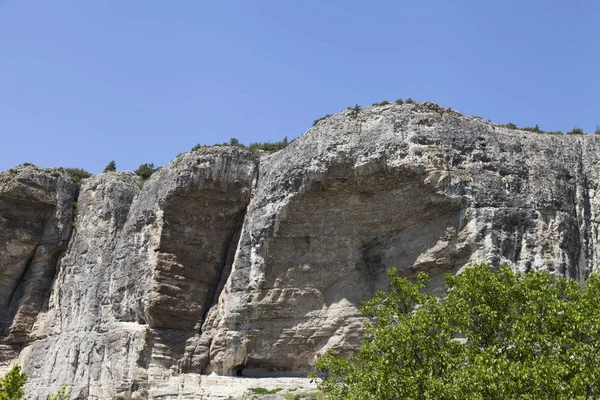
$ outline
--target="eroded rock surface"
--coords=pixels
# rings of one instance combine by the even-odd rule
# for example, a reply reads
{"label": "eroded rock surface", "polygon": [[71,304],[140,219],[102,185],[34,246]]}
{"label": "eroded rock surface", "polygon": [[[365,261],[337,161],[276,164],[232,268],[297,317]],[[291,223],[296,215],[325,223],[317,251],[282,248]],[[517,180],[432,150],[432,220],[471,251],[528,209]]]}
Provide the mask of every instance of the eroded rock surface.
{"label": "eroded rock surface", "polygon": [[353,352],[361,337],[363,322],[359,313],[359,304],[386,286],[386,269],[396,266],[407,277],[424,270],[433,277],[433,291],[442,284],[444,275],[476,262],[509,263],[520,270],[539,269],[583,280],[597,265],[596,247],[598,206],[597,187],[598,138],[538,135],[507,129],[453,113],[428,103],[414,106],[389,106],[366,109],[355,115],[350,111],[328,118],[288,148],[262,161],[257,192],[250,205],[238,252],[226,290],[204,328],[205,335],[211,339],[209,372],[248,374],[304,374],[309,370],[316,353],[330,347],[343,352]]}
{"label": "eroded rock surface", "polygon": [[[262,156],[231,147],[206,148],[184,154],[154,175],[144,186],[131,174],[107,173],[89,179],[80,191],[77,227],[51,287],[43,289],[49,305],[30,311],[19,304],[32,322],[21,330],[28,340],[5,351],[4,362],[18,356],[31,377],[30,387],[41,396],[68,381],[79,398],[113,399],[198,398],[203,373],[252,376],[302,375],[310,370],[316,354],[330,348],[349,353],[358,349],[365,323],[359,312],[360,303],[387,286],[386,270],[392,266],[408,277],[424,270],[432,276],[432,291],[440,291],[444,275],[484,260],[494,265],[506,263],[522,271],[537,269],[582,280],[598,267],[599,160],[600,138],[593,136],[559,136],[511,130],[428,103],[370,107],[357,113],[350,110],[325,119],[282,151]],[[0,226],[6,237],[25,238],[17,256],[2,251],[0,271],[18,271],[33,243],[29,233],[10,234],[14,227],[6,222],[20,197],[0,197]],[[2,288],[23,284],[25,278],[12,272],[2,279]]]}
{"label": "eroded rock surface", "polygon": [[73,209],[76,187],[64,172],[55,171],[51,173],[32,166],[25,166],[0,173],[0,362],[15,357],[21,345],[31,340],[30,334],[37,315],[44,309],[60,255],[67,247],[69,237],[72,227]]}

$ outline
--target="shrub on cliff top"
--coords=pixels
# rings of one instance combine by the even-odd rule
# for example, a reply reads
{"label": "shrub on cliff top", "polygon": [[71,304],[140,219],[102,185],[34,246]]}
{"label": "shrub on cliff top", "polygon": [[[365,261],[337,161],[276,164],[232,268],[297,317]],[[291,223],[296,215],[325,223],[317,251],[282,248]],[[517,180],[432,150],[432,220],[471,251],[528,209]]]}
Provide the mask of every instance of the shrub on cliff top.
{"label": "shrub on cliff top", "polygon": [[571,131],[567,132],[567,134],[574,135],[572,134],[583,135],[584,133],[583,129],[578,127],[574,127]]}
{"label": "shrub on cliff top", "polygon": [[142,178],[143,182],[144,181],[148,180],[153,173],[160,169],[160,167],[155,168],[153,163],[143,163],[133,172],[137,175]]}
{"label": "shrub on cliff top", "polygon": [[65,170],[69,175],[72,181],[79,187],[81,186],[83,180],[92,176],[92,174],[80,168],[66,168]]}
{"label": "shrub on cliff top", "polygon": [[[225,142],[221,144],[207,145],[203,145],[199,144],[193,147],[192,151],[198,150],[202,148],[207,148],[215,146],[233,146],[241,148],[252,152],[259,151],[264,151],[268,153],[276,152],[288,146],[289,142],[287,136],[281,141],[275,142],[254,142],[247,146],[239,142],[238,138],[231,138],[229,142]],[[322,119],[326,118],[331,115],[328,115],[314,122],[313,126]]]}
{"label": "shrub on cliff top", "polygon": [[382,106],[389,105],[390,103],[389,101],[385,100],[381,101],[383,102],[377,103],[377,102],[372,104],[372,106]]}
{"label": "shrub on cliff top", "polygon": [[316,367],[325,379],[318,385],[332,399],[499,399],[600,399],[600,306],[600,275],[593,274],[581,288],[576,280],[557,278],[539,271],[519,275],[506,266],[494,271],[483,264],[466,270],[458,276],[447,276],[446,283],[449,290],[446,298],[442,300],[423,292],[429,278],[421,272],[415,283],[397,276],[395,270],[390,270],[392,289],[388,292],[377,292],[376,297],[363,305],[363,312],[373,317],[366,330],[366,338],[358,354],[352,357],[338,357],[331,351],[317,360]]}

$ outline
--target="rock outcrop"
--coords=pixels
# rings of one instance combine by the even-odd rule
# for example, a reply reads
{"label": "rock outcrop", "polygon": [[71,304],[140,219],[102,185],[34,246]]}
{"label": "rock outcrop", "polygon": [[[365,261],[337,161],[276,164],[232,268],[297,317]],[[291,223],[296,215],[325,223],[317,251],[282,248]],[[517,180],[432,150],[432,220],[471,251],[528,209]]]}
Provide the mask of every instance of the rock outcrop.
{"label": "rock outcrop", "polygon": [[362,337],[364,320],[359,311],[360,303],[387,286],[387,269],[394,266],[407,277],[423,270],[432,276],[432,291],[440,290],[444,275],[481,261],[497,265],[505,263],[523,271],[542,270],[582,280],[599,267],[598,238],[600,137],[539,134],[509,129],[450,111],[431,103],[377,106],[358,112],[351,110],[326,118],[286,148],[272,155],[255,154],[235,147],[204,148],[181,155],[143,184],[132,173],[105,173],[88,179],[80,190],[74,234],[69,241],[75,187],[63,177],[25,167],[0,175],[0,300],[4,307],[0,363],[21,362],[30,376],[30,389],[40,397],[68,381],[78,398],[118,399],[197,398],[203,373],[250,376],[304,375],[310,370],[316,354],[330,348],[349,353],[356,350]]}
{"label": "rock outcrop", "polygon": [[0,337],[2,341],[0,345],[0,362],[5,362],[17,355],[21,346],[31,340],[30,334],[37,316],[45,308],[59,258],[67,247],[69,237],[71,233],[73,217],[73,203],[75,199],[76,187],[64,172],[56,171],[50,174],[29,165],[18,169],[13,169],[0,174]]}

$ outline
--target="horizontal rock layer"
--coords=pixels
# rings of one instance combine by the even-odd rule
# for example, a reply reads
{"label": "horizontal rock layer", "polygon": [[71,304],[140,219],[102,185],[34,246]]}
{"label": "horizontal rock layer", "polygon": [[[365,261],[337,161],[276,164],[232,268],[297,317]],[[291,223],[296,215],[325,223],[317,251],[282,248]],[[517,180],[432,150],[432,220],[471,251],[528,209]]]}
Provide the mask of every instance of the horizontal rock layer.
{"label": "horizontal rock layer", "polygon": [[304,375],[310,370],[316,355],[330,348],[350,354],[359,347],[365,321],[359,312],[360,303],[387,286],[386,270],[394,266],[406,277],[423,270],[432,276],[432,291],[442,293],[443,276],[483,260],[494,265],[506,263],[521,271],[541,270],[582,280],[598,267],[598,165],[600,138],[593,136],[556,136],[512,130],[443,109],[432,103],[378,106],[356,112],[351,110],[326,118],[286,148],[272,155],[253,154],[235,147],[204,148],[181,155],[143,185],[132,173],[104,173],[86,180],[79,194],[75,229],[69,241],[75,188],[64,176],[24,167],[0,174],[0,301],[2,308],[0,363],[21,362],[30,376],[29,388],[40,398],[65,382],[72,383],[76,398],[119,399],[198,398],[203,373],[250,376]]}

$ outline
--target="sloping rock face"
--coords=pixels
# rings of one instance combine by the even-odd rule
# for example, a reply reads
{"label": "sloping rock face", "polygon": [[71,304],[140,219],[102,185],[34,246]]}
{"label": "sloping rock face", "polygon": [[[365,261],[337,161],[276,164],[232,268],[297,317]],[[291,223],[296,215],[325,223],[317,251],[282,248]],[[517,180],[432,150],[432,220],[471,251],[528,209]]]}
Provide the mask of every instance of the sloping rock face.
{"label": "sloping rock face", "polygon": [[[76,229],[56,270],[57,257],[41,291],[47,305],[30,307],[20,300],[7,309],[30,319],[17,330],[28,340],[13,341],[17,331],[4,325],[3,364],[16,358],[30,375],[30,388],[41,398],[67,381],[73,385],[76,397],[105,399],[198,398],[201,374],[211,373],[247,376],[303,375],[310,370],[316,354],[330,347],[348,354],[357,349],[364,329],[359,304],[387,285],[386,269],[394,266],[406,277],[423,270],[432,276],[432,291],[441,293],[444,275],[476,263],[509,264],[521,271],[535,269],[583,280],[598,267],[599,160],[600,138],[589,136],[553,136],[510,130],[427,103],[374,107],[357,112],[349,110],[328,118],[276,154],[259,156],[233,147],[206,148],[184,154],[154,175],[143,187],[132,174],[105,173],[89,179],[80,190]],[[14,287],[26,285],[26,274],[18,270],[29,263],[34,234],[20,225],[35,218],[15,211],[22,198],[10,193],[26,193],[36,186],[27,181],[16,191],[3,183],[11,179],[5,172],[0,183],[0,233],[12,252],[0,246],[1,301],[12,304]],[[59,255],[66,243],[66,239],[49,242]],[[62,232],[56,216],[46,229]],[[44,197],[57,198],[50,187],[43,186]]]}

